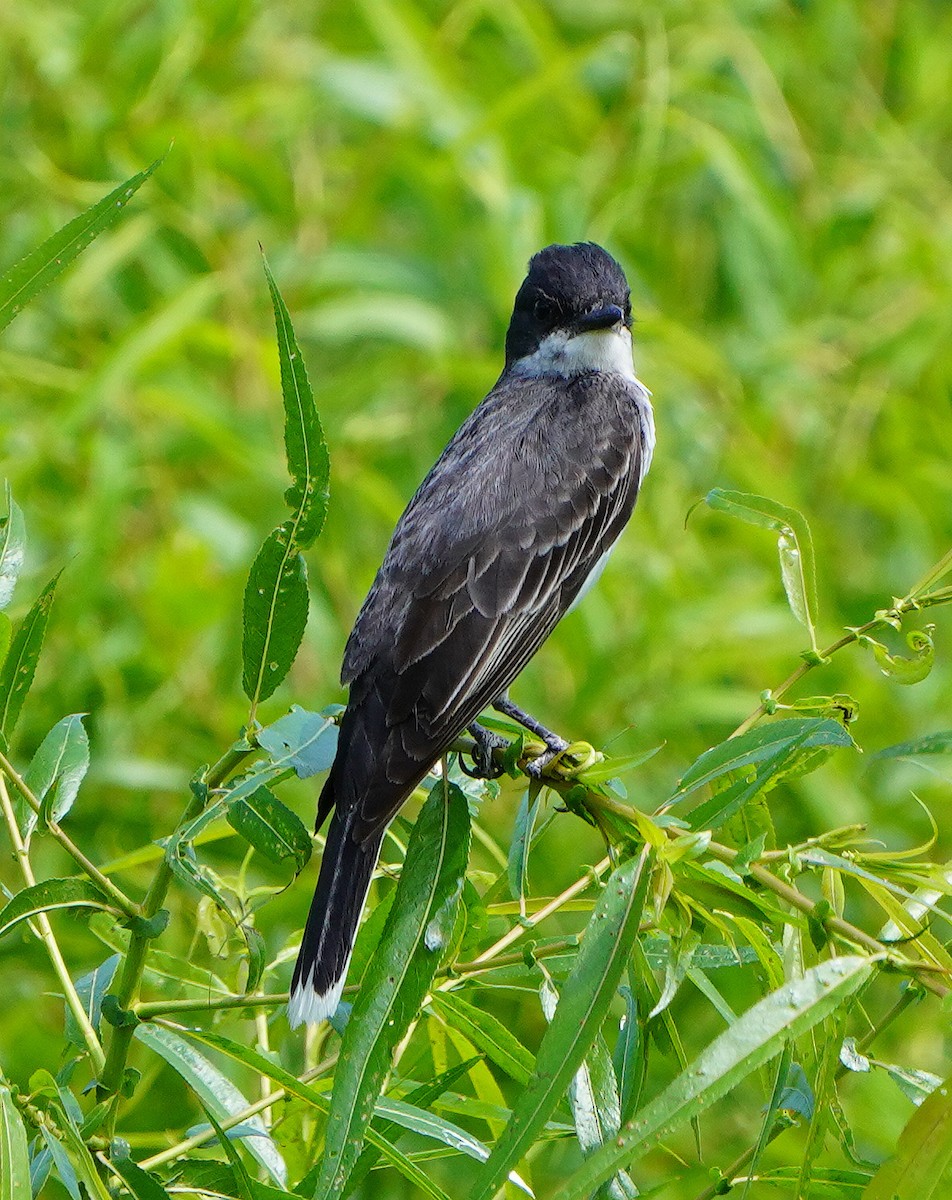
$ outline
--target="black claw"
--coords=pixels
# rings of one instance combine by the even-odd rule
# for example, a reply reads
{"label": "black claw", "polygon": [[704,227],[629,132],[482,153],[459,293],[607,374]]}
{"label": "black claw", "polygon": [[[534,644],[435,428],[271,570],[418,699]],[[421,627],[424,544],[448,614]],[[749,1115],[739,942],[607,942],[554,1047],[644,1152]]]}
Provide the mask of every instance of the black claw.
{"label": "black claw", "polygon": [[462,771],[472,778],[487,779],[496,779],[505,773],[505,768],[496,761],[494,753],[495,749],[507,749],[510,744],[507,739],[485,728],[476,722],[468,728],[475,741],[476,745],[471,757],[473,764],[472,769],[466,765],[463,755],[459,755],[459,764]]}

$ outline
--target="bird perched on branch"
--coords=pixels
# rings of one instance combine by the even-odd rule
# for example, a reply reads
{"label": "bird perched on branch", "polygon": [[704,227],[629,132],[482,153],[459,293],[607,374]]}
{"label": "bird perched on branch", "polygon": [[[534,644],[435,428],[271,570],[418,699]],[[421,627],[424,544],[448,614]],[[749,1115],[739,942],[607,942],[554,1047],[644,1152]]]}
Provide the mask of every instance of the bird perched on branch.
{"label": "bird perched on branch", "polygon": [[292,981],[288,1013],[291,1026],[327,1019],[340,1001],[358,923],[385,831],[399,809],[454,740],[467,728],[475,738],[474,772],[491,776],[498,739],[476,720],[491,705],[529,728],[548,746],[536,769],[568,745],[510,702],[507,688],[563,616],[595,581],[629,517],[651,459],[655,435],[649,394],[635,376],[632,359],[630,293],[622,268],[605,250],[592,243],[548,246],[533,257],[517,295],[505,345],[505,366],[496,384],[450,441],[402,516],[348,641],[341,675],[350,697],[341,720],[337,755],[318,802],[317,829],[331,817],[317,886]]}

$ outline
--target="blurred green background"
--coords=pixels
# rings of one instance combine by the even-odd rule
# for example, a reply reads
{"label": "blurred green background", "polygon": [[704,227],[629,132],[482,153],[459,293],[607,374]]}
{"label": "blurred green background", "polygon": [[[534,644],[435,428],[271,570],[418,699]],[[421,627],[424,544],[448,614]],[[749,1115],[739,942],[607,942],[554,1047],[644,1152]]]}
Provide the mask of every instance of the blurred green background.
{"label": "blurred green background", "polygon": [[[696,754],[725,736],[794,667],[807,639],[783,599],[772,535],[691,506],[714,485],[761,493],[804,511],[818,552],[821,645],[902,593],[952,544],[952,8],[938,0],[714,0],[657,4],[635,0],[298,2],[105,0],[96,5],[32,2],[0,7],[0,262],[3,268],[175,143],[124,219],[7,330],[0,347],[3,465],[26,515],[32,543],[14,615],[64,566],[41,669],[17,736],[23,763],[60,715],[87,711],[94,766],[70,822],[74,836],[106,862],[170,831],[191,771],[225,749],[248,713],[239,689],[240,602],[248,565],[261,539],[283,516],[282,420],[272,317],[257,246],[263,244],[296,324],[332,454],[332,503],[325,531],[309,558],[313,616],[295,670],[260,715],[270,721],[293,702],[315,708],[343,699],[337,680],[343,643],[400,512],[442,445],[498,375],[511,302],[530,254],[549,241],[599,240],[624,263],[633,289],[637,371],[655,396],[659,448],[634,520],[595,592],[565,621],[514,690],[514,698],[564,733],[622,753],[665,743],[630,785],[633,800],[653,808]],[[909,789],[941,809],[949,779],[843,757],[784,791],[773,804],[781,836],[793,839],[862,819],[895,846],[922,842],[928,826]],[[860,703],[856,737],[867,750],[952,725],[952,618],[935,613],[938,666],[924,683],[905,689],[882,677],[870,656],[852,650],[810,678],[810,692],[850,692]],[[49,974],[39,952],[9,940],[0,947],[6,990],[0,1049],[15,1077],[44,1059],[43,1032],[59,1029],[59,1004],[34,1000]],[[602,852],[595,836],[567,817],[545,837],[533,875],[538,892],[556,892]],[[272,905],[262,923],[272,954],[304,919],[310,879]],[[920,1065],[941,1061],[942,1029],[918,1029]],[[514,809],[501,801],[485,811],[488,828],[505,844]],[[93,966],[100,951],[77,927],[76,967]],[[872,1103],[864,1136],[889,1138]],[[310,823],[314,788],[292,795]],[[238,843],[218,848],[222,863],[241,861]]]}

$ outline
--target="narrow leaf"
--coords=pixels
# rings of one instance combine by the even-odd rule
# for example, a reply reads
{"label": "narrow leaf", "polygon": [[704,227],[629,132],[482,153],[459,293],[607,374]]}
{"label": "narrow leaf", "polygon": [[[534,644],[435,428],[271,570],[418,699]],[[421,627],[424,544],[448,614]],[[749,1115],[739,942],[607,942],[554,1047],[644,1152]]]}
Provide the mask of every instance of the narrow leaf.
{"label": "narrow leaf", "polygon": [[252,565],[244,594],[242,655],[243,661],[243,689],[253,705],[270,697],[286,676],[297,654],[307,621],[308,603],[306,565],[292,542],[292,522],[287,521],[272,532],[266,539]]}
{"label": "narrow leaf", "polygon": [[279,865],[290,858],[297,873],[308,863],[312,850],[311,838],[301,820],[266,787],[260,786],[251,794],[228,806],[227,817],[229,824],[259,852],[270,861]]}
{"label": "narrow leaf", "polygon": [[[98,1032],[101,1018],[102,1001],[111,984],[121,957],[117,954],[111,956],[102,964],[76,981],[75,987],[84,1009],[94,1029]],[[78,1046],[85,1046],[85,1039],[68,1004],[65,1010],[65,1031],[68,1042]]]}
{"label": "narrow leaf", "polygon": [[0,329],[6,326],[39,291],[64,271],[81,252],[102,232],[115,223],[134,194],[164,160],[164,155],[143,171],[135,175],[62,228],[39,247],[27,255],[0,279]]}
{"label": "narrow leaf", "polygon": [[875,759],[902,758],[930,754],[952,754],[952,729],[923,736],[919,738],[885,747],[871,756]]}
{"label": "narrow leaf", "polygon": [[682,777],[670,803],[674,803],[705,785],[729,773],[762,763],[780,755],[793,743],[797,743],[799,749],[828,746],[851,746],[855,744],[847,731],[837,722],[828,718],[788,718],[762,724],[737,737],[728,739],[700,755]]}
{"label": "narrow leaf", "polygon": [[442,947],[427,937],[434,919],[461,890],[468,856],[469,818],[465,795],[443,778],[433,785],[411,835],[395,899],[377,952],[371,960],[344,1034],[329,1114],[322,1171],[314,1197],[329,1199],[339,1194],[359,1156],[371,1114],[391,1062],[392,1052],[413,1021],[440,961]]}
{"label": "narrow leaf", "polygon": [[716,488],[707,493],[706,502],[709,506],[757,526],[777,531],[782,581],[792,612],[809,631],[812,651],[817,652],[816,632],[815,628],[818,610],[813,542],[808,523],[799,511],[762,496]]}
{"label": "narrow leaf", "polygon": [[0,938],[18,924],[40,913],[60,909],[91,908],[115,912],[102,893],[90,882],[80,879],[67,878],[47,880],[25,888],[15,895],[0,912]]}
{"label": "narrow leaf", "polygon": [[[182,1031],[184,1036],[216,1050],[270,1079],[290,1095],[306,1102],[319,1112],[326,1114],[331,1106],[328,1095],[301,1081],[286,1069],[247,1046],[208,1030],[190,1029]],[[432,1196],[436,1200],[447,1200],[445,1193],[401,1152],[370,1125],[366,1135],[368,1142],[379,1149],[384,1157],[424,1194]]]}
{"label": "narrow leaf", "polygon": [[28,1142],[22,1118],[8,1086],[0,1082],[0,1200],[32,1200]]}
{"label": "narrow leaf", "polygon": [[[134,1036],[165,1060],[181,1077],[195,1093],[204,1106],[220,1120],[234,1116],[248,1107],[249,1102],[236,1086],[179,1034],[165,1027],[140,1024],[135,1028]],[[246,1143],[248,1150],[279,1186],[286,1187],[287,1171],[281,1155],[261,1119],[256,1116],[248,1119],[254,1128],[260,1131],[260,1136],[249,1138]]]}
{"label": "narrow leaf", "polygon": [[564,984],[557,1009],[540,1045],[532,1078],[518,1098],[511,1117],[473,1189],[470,1200],[491,1200],[512,1168],[535,1141],[595,1039],[636,939],[651,875],[652,852],[646,847],[639,856],[623,864],[609,878],[588,924],[573,970]]}
{"label": "narrow leaf", "polygon": [[123,1156],[113,1155],[110,1161],[111,1168],[122,1180],[134,1200],[169,1200],[169,1195],[157,1178],[142,1169],[127,1155]]}
{"label": "narrow leaf", "polygon": [[867,981],[876,961],[854,955],[824,961],[758,1002],[718,1037],[665,1090],[623,1126],[618,1138],[597,1152],[565,1182],[559,1200],[582,1200],[620,1169],[628,1166],[678,1127],[695,1117],[780,1051],[788,1040],[797,1038],[827,1016]]}
{"label": "narrow leaf", "polygon": [[264,267],[274,310],[285,416],[285,441],[288,469],[293,482],[285,494],[285,501],[294,513],[292,539],[294,548],[306,549],[313,543],[323,527],[328,502],[329,460],[327,448],[302,355],[296,341],[289,313],[265,259]]}
{"label": "narrow leaf", "polygon": [[58,573],[47,586],[17,628],[0,671],[0,739],[8,743],[33,680],[43,641],[56,585],[59,577]]}
{"label": "narrow leaf", "polygon": [[896,1154],[881,1167],[864,1193],[864,1200],[928,1200],[947,1196],[952,1184],[952,1081],[947,1079],[944,1084],[931,1093],[915,1110],[901,1133]]}
{"label": "narrow leaf", "polygon": [[83,1196],[76,1173],[64,1146],[55,1136],[49,1128],[43,1126],[40,1131],[48,1153],[61,1182],[69,1194],[72,1200],[83,1200]]}
{"label": "narrow leaf", "polygon": [[534,1057],[502,1023],[487,1010],[470,1004],[451,991],[435,991],[431,997],[431,1005],[450,1025],[462,1032],[475,1048],[484,1054],[519,1084],[525,1085],[530,1078],[534,1064]]}
{"label": "narrow leaf", "polygon": [[22,512],[13,499],[9,483],[5,486],[6,496],[7,515],[0,528],[0,609],[6,608],[10,603],[24,560],[26,540],[25,524]]}

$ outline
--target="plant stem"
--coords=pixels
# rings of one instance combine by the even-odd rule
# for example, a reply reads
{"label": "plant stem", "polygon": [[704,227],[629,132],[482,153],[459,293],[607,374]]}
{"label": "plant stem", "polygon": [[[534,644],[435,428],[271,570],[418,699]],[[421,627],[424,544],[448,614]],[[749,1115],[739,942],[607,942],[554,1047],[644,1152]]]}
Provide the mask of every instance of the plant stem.
{"label": "plant stem", "polygon": [[[130,917],[137,917],[140,912],[139,906],[134,902],[97,867],[82,852],[56,822],[50,820],[46,827],[51,836],[57,841],[87,875],[120,910]],[[6,775],[26,804],[39,816],[41,809],[41,803],[20,775],[5,756],[0,751],[0,770]]]}
{"label": "plant stem", "polygon": [[[51,924],[46,913],[37,913],[35,919],[36,925],[64,993],[67,1004],[83,1035],[90,1057],[94,1074],[98,1075],[104,1066],[105,1058],[101,1043],[80,998],[77,993],[53,932]],[[4,777],[0,774],[0,802],[21,873],[27,886],[32,887],[36,882],[28,851],[22,839]]]}
{"label": "plant stem", "polygon": [[287,993],[261,995],[228,996],[215,1000],[200,1000],[186,999],[135,1003],[130,1008],[141,1021],[178,1013],[197,1012],[208,1012],[247,1008],[275,1008],[287,1003],[289,998]]}
{"label": "plant stem", "polygon": [[[779,687],[769,693],[772,701],[782,696],[809,672],[846,646],[851,645],[875,629],[891,625],[909,613],[952,601],[952,588],[944,588],[918,597],[912,594],[896,602],[893,608],[884,610],[862,626],[853,628],[819,653],[818,657],[802,662]],[[734,731],[729,737],[736,737],[746,732],[763,716],[768,712],[768,703],[764,700]]]}
{"label": "plant stem", "polygon": [[[137,999],[150,941],[155,935],[140,923],[132,931],[115,994],[120,1009],[129,1009]],[[109,1095],[120,1090],[135,1026],[130,1024],[113,1028],[105,1063],[100,1080],[100,1094]],[[228,750],[217,763],[206,771],[203,781],[209,791],[221,785],[255,748],[239,742]],[[162,907],[172,879],[172,868],[164,857],[159,864],[141,908],[142,918],[147,921],[154,917]],[[179,823],[186,823],[198,816],[204,806],[203,792],[197,789],[192,795]]]}

